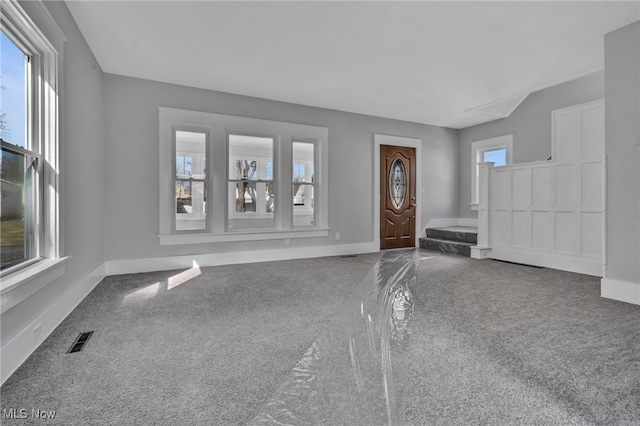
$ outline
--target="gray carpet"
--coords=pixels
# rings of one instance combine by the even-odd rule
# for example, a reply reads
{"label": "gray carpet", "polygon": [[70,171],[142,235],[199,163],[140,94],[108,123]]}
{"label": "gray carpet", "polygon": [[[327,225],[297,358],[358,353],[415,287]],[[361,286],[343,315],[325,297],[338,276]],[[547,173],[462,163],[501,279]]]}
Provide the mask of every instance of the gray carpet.
{"label": "gray carpet", "polygon": [[418,273],[411,349],[398,361],[405,364],[399,410],[406,424],[439,424],[640,425],[640,306],[600,298],[600,278],[547,269],[541,269],[493,261],[479,261],[450,256],[440,256],[422,261]]}
{"label": "gray carpet", "polygon": [[[5,383],[1,389],[1,409],[26,408],[30,417],[32,408],[57,411],[55,419],[46,424],[75,425],[116,425],[243,424],[252,418],[326,324],[341,304],[379,258],[379,254],[345,258],[324,258],[202,268],[202,275],[168,290],[172,277],[182,271],[151,273],[108,277],[100,284]],[[79,332],[96,330],[82,352],[65,355]],[[29,417],[25,422],[2,419],[2,424],[43,424]]]}
{"label": "gray carpet", "polygon": [[[313,348],[312,344],[330,325],[380,255],[368,255],[351,258],[327,258],[205,268],[202,275],[175,287],[175,277],[180,271],[110,277],[101,283],[2,387],[0,408],[38,408],[57,411],[56,419],[47,424],[203,424],[245,424],[253,419],[295,371],[291,369]],[[545,269],[422,252],[427,259],[421,261],[411,290],[414,300],[410,344],[392,355],[398,424],[640,424],[640,306],[599,298],[599,278]],[[96,330],[83,353],[64,354],[80,331]],[[365,422],[386,424],[386,415]],[[299,409],[305,410],[305,400],[301,394]],[[2,424],[22,424],[17,421],[4,420]],[[43,424],[27,418],[27,423]]]}

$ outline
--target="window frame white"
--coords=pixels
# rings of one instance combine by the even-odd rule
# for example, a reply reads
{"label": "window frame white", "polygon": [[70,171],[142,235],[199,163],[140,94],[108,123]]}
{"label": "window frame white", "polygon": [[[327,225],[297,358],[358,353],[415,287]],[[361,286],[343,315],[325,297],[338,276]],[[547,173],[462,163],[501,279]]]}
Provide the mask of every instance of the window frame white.
{"label": "window frame white", "polygon": [[[61,188],[59,177],[61,173],[59,158],[59,98],[64,42],[67,40],[41,1],[27,3],[29,14],[14,0],[3,1],[1,20],[3,31],[18,42],[18,46],[29,55],[29,76],[27,92],[27,128],[25,134],[25,144],[39,155],[38,173],[39,187],[37,191],[37,215],[39,222],[36,245],[38,252],[37,258],[6,269],[0,272],[2,301],[1,309],[3,313],[61,276],[64,272],[64,264],[67,258],[61,257],[61,223],[59,199]],[[41,25],[36,25],[35,20]]]}
{"label": "window frame white", "polygon": [[489,151],[504,149],[506,152],[506,165],[512,164],[513,138],[513,134],[509,134],[481,140],[471,141],[471,199],[470,206],[471,210],[478,210],[478,186],[479,164],[483,162],[483,153]]}
{"label": "window frame white", "polygon": [[[324,127],[181,109],[159,106],[159,245],[173,245],[302,238],[328,237],[329,233],[328,222],[328,128]],[[265,136],[274,137],[272,173],[275,184],[275,224],[274,228],[254,229],[227,229],[229,195],[228,191],[229,159],[228,134]],[[204,231],[177,232],[171,227],[172,221],[174,190],[172,173],[174,169],[175,153],[172,149],[172,130],[178,126],[209,129],[212,134],[207,158],[208,182],[208,194],[207,219],[210,226]],[[293,227],[292,145],[293,141],[315,141],[316,145],[314,173],[316,219],[313,227]]]}

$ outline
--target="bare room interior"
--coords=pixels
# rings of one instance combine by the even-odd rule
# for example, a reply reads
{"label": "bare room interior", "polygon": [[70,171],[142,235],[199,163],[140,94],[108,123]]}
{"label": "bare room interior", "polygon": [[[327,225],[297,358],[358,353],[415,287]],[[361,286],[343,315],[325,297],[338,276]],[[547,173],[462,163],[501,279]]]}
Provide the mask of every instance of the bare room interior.
{"label": "bare room interior", "polygon": [[2,424],[395,425],[525,424],[640,425],[640,3],[636,1],[510,2],[120,1],[2,1],[0,54],[1,224],[0,408]]}

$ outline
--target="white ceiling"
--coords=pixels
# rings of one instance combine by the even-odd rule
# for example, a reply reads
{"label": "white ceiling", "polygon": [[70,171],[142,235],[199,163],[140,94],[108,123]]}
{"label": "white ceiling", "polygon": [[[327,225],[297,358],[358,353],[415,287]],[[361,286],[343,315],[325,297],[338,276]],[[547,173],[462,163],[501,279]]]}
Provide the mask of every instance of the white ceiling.
{"label": "white ceiling", "polygon": [[[603,1],[572,2],[324,2],[114,1],[66,1],[67,5],[104,72],[282,101],[455,128],[460,128],[497,118],[505,107],[508,113],[528,93],[601,69],[604,65],[604,34],[639,19],[640,1],[623,2]],[[479,111],[469,111],[487,105]]]}

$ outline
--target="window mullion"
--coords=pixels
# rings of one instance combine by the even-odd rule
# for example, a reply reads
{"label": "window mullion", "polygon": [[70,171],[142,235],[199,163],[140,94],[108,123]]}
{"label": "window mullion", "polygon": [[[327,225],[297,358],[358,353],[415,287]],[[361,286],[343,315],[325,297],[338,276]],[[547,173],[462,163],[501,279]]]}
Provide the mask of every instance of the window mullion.
{"label": "window mullion", "polygon": [[277,161],[277,166],[274,163],[274,171],[277,167],[276,200],[276,208],[279,213],[278,217],[277,228],[282,229],[289,229],[293,227],[293,218],[292,201],[293,197],[292,182],[293,165],[292,137],[289,135],[281,135],[279,143],[277,159],[282,161]]}
{"label": "window mullion", "polygon": [[209,188],[208,191],[208,199],[217,201],[208,203],[208,208],[212,232],[217,233],[222,233],[226,231],[227,211],[226,204],[229,197],[227,180],[228,174],[228,148],[226,131],[224,127],[218,126],[214,122],[214,127],[211,136],[208,153],[207,162]]}

